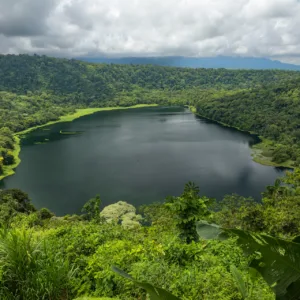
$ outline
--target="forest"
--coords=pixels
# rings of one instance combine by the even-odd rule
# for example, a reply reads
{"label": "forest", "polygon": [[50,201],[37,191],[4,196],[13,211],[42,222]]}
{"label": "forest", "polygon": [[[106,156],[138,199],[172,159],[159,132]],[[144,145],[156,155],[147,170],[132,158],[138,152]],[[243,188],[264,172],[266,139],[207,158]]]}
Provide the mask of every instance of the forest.
{"label": "forest", "polygon": [[255,88],[250,90],[240,91],[236,91],[230,94],[220,95],[213,93],[206,94],[200,101],[196,101],[197,112],[201,115],[210,119],[247,131],[258,134],[262,137],[270,141],[269,146],[264,152],[265,156],[270,156],[275,163],[281,163],[292,160],[294,166],[299,166],[300,162],[300,126],[299,122],[300,114],[300,82],[297,80],[274,86],[267,86],[263,88]]}
{"label": "forest", "polygon": [[139,207],[121,202],[102,208],[100,195],[91,199],[83,206],[81,215],[56,216],[46,208],[38,210],[31,204],[30,196],[17,189],[0,191],[0,299],[53,299],[148,299],[154,300],[167,299],[300,299],[300,159],[300,72],[265,70],[191,69],[153,66],[92,64],[74,60],[60,59],[34,55],[0,55],[0,177],[6,175],[7,169],[18,161],[19,137],[17,133],[29,128],[56,120],[61,116],[70,114],[81,108],[127,106],[138,104],[187,105],[196,113],[213,121],[258,135],[262,141],[258,146],[259,153],[269,164],[293,166],[294,170],[265,189],[260,202],[237,195],[224,195],[223,200],[218,202],[201,194],[199,188],[192,183],[186,183],[181,196],[166,198],[165,202]]}

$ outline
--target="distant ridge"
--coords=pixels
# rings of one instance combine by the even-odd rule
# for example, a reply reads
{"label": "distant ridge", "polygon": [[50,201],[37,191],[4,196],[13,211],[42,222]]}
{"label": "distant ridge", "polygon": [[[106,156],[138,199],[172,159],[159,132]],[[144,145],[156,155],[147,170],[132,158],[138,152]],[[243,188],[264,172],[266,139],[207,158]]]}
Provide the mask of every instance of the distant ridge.
{"label": "distant ridge", "polygon": [[167,57],[123,57],[119,58],[97,57],[77,57],[76,59],[89,62],[96,63],[130,64],[138,64],[142,65],[149,64],[155,65],[179,67],[200,68],[215,68],[238,69],[276,69],[300,71],[300,65],[296,65],[285,63],[278,61],[265,58],[243,57],[231,57],[227,56],[207,57],[200,57],[196,58],[192,57],[169,56]]}

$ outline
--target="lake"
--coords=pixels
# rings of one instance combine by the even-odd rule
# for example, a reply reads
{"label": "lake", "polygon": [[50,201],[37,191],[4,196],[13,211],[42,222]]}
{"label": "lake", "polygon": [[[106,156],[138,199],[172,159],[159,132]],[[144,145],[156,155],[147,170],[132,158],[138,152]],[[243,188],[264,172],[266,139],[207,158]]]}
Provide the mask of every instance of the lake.
{"label": "lake", "polygon": [[252,161],[250,145],[256,142],[256,138],[248,134],[222,126],[196,116],[184,107],[150,107],[136,109],[105,111],[80,118],[72,122],[59,123],[33,131],[22,140],[21,162],[14,175],[0,182],[0,188],[18,188],[29,194],[36,208],[47,207],[58,215],[78,213],[86,201],[99,193],[104,206],[122,200],[137,206],[164,200],[167,195],[180,195],[187,181],[194,181],[200,188],[201,194],[220,199],[226,194],[237,193],[244,196],[253,196],[257,201],[267,185],[273,184],[276,178],[283,175],[283,171],[277,168],[260,165]]}

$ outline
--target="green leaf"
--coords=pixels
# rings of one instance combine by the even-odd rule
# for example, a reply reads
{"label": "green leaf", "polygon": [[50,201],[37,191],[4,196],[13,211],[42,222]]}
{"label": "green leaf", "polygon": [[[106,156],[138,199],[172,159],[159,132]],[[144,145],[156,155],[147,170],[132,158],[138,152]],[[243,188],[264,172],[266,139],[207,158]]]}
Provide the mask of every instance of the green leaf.
{"label": "green leaf", "polygon": [[260,277],[261,279],[261,274],[254,268],[249,267],[248,269],[248,273],[251,281],[253,283],[259,279]]}
{"label": "green leaf", "polygon": [[122,270],[114,266],[113,265],[112,270],[123,277],[132,281],[137,285],[142,288],[146,290],[149,295],[151,300],[180,300],[179,298],[173,295],[167,291],[163,289],[156,287],[148,283],[144,282],[139,282],[134,279],[128,274]]}
{"label": "green leaf", "polygon": [[248,290],[240,272],[234,265],[231,265],[230,268],[231,273],[233,277],[237,287],[243,298],[244,299],[246,299],[248,296]]}
{"label": "green leaf", "polygon": [[217,225],[215,224],[209,224],[208,222],[201,220],[202,221],[196,222],[196,229],[199,236],[201,238],[205,240],[218,239],[223,239],[224,235],[224,230]]}
{"label": "green leaf", "polygon": [[277,297],[277,300],[299,300],[300,290],[300,280],[294,282],[288,287],[287,292],[284,296],[280,297]]}
{"label": "green leaf", "polygon": [[[292,286],[292,284],[300,279],[300,244],[261,234],[256,234],[235,229],[229,231],[239,236],[238,243],[242,246],[254,253],[260,253],[260,257],[252,261],[250,266],[258,270],[269,285],[272,286],[277,296],[280,297],[287,294],[287,289]],[[300,297],[300,292],[297,296]]]}
{"label": "green leaf", "polygon": [[[261,274],[264,279],[273,289],[278,299],[300,299],[300,289],[298,288],[300,281],[300,247],[299,238],[294,239],[294,241],[289,241],[282,239],[276,238],[263,234],[258,234],[236,229],[222,229],[226,233],[238,236],[238,242],[246,252],[251,254],[258,253],[257,257],[251,262],[250,267],[254,268]],[[208,239],[219,238],[222,234],[220,233],[221,229],[216,225],[202,222],[196,226],[200,228],[197,231],[200,237]]]}
{"label": "green leaf", "polygon": [[293,241],[295,243],[300,243],[300,236],[298,236],[294,238]]}

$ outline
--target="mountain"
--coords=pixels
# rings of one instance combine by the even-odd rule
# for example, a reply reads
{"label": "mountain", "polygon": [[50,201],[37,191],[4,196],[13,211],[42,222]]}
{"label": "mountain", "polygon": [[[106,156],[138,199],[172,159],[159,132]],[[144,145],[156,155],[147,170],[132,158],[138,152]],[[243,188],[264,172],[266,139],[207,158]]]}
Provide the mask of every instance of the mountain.
{"label": "mountain", "polygon": [[239,69],[276,69],[300,71],[300,65],[296,65],[285,63],[278,61],[265,58],[243,57],[229,57],[225,56],[209,57],[190,57],[170,56],[168,57],[122,57],[118,58],[100,57],[77,57],[76,59],[88,62],[97,63],[129,64],[140,65],[148,65],[146,64],[165,66],[181,67],[198,68],[216,68]]}

